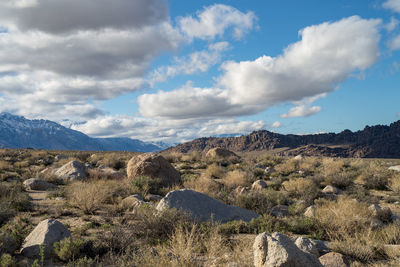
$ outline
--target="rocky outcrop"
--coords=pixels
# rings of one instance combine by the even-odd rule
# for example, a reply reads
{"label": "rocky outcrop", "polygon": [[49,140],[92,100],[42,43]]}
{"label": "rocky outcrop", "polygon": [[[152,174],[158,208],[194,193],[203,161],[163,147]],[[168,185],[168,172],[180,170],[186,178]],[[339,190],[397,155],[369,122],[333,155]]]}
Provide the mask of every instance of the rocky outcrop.
{"label": "rocky outcrop", "polygon": [[213,148],[209,150],[206,154],[206,158],[212,159],[216,159],[218,158],[223,159],[227,159],[232,158],[236,160],[239,160],[239,156],[237,155],[233,152],[229,150],[218,147],[217,148]]}
{"label": "rocky outcrop", "polygon": [[54,173],[60,181],[61,181],[65,183],[76,180],[82,180],[86,178],[88,174],[87,173],[85,165],[83,163],[76,161],[70,161],[70,162],[64,165],[55,171]]}
{"label": "rocky outcrop", "polygon": [[137,178],[141,176],[145,176],[151,179],[157,179],[162,185],[166,186],[170,186],[182,183],[181,178],[179,173],[165,158],[160,155],[147,153],[135,156],[128,162],[127,169],[127,174],[128,178],[133,179]]}
{"label": "rocky outcrop", "polygon": [[252,132],[251,134],[237,137],[233,137],[217,138],[213,137],[196,139],[168,149],[169,152],[175,152],[186,153],[194,151],[207,151],[213,148],[219,147],[236,152],[243,152],[279,149],[278,155],[293,156],[300,155],[309,156],[351,157],[388,158],[400,158],[400,145],[398,137],[400,134],[400,120],[388,126],[377,125],[372,127],[366,126],[362,131],[353,132],[346,130],[337,134],[333,133],[306,135],[284,135],[271,132],[264,130]]}
{"label": "rocky outcrop", "polygon": [[318,257],[320,256],[318,249],[314,243],[309,239],[304,237],[298,237],[295,241],[295,245],[300,249],[305,252],[310,253]]}
{"label": "rocky outcrop", "polygon": [[54,243],[69,237],[71,236],[70,231],[60,222],[56,220],[52,219],[46,219],[48,220],[41,221],[34,229],[25,239],[21,250],[21,254],[25,256],[30,258],[39,256],[40,250],[40,246],[44,244],[45,250],[45,255],[48,256],[51,254],[53,247]]}
{"label": "rocky outcrop", "polygon": [[260,216],[256,213],[239,207],[224,204],[220,201],[210,197],[202,193],[187,189],[170,191],[159,203],[157,206],[157,210],[161,210],[169,208],[175,208],[183,211],[191,215],[195,219],[202,221],[208,221],[212,220],[223,223],[235,220],[249,221]]}
{"label": "rocky outcrop", "polygon": [[28,179],[23,182],[25,188],[29,190],[36,190],[40,191],[53,190],[57,188],[56,186],[44,180],[37,178],[30,178],[32,179]]}
{"label": "rocky outcrop", "polygon": [[298,248],[290,238],[280,233],[266,234],[268,233],[262,233],[256,237],[255,241],[253,245],[254,261],[254,265],[257,267],[268,267],[272,266],[277,267],[283,266],[298,267],[322,267],[322,266],[317,257],[310,253],[304,251]]}

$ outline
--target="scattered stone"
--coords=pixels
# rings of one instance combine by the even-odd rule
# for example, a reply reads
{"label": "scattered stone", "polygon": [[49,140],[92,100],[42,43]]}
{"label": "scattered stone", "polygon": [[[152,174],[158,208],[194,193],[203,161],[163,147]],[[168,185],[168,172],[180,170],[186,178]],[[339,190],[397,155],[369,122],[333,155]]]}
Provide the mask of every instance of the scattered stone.
{"label": "scattered stone", "polygon": [[368,207],[368,208],[372,213],[375,218],[380,220],[384,222],[388,222],[392,221],[392,214],[393,216],[391,209],[388,207],[383,207],[383,208],[378,204],[373,204]]}
{"label": "scattered stone", "polygon": [[329,242],[327,242],[325,241],[312,239],[311,242],[314,244],[318,251],[320,255],[323,255],[328,253],[332,251],[331,250],[329,247]]}
{"label": "scattered stone", "polygon": [[8,253],[6,254],[11,254],[16,250],[17,246],[16,241],[11,237],[7,234],[1,231],[0,232],[0,256],[3,254]]}
{"label": "scattered stone", "polygon": [[230,158],[239,160],[241,158],[233,152],[226,149],[220,148],[211,148],[206,154],[206,158],[212,159],[215,158],[222,158],[226,159]]}
{"label": "scattered stone", "polygon": [[66,155],[60,154],[61,155],[56,155],[55,158],[55,160],[59,161],[63,159],[67,159],[70,158]]}
{"label": "scattered stone", "polygon": [[145,153],[134,157],[128,162],[127,169],[127,174],[128,178],[133,179],[143,176],[149,177],[151,179],[157,179],[165,186],[170,186],[182,183],[181,178],[179,173],[163,156],[149,153]]}
{"label": "scattered stone", "polygon": [[288,266],[293,267],[305,267],[303,266],[312,267],[316,266],[321,267],[322,266],[318,260],[313,254],[305,252],[298,248],[293,242],[290,238],[280,233],[274,233],[271,235],[264,232],[256,237],[253,245],[254,261],[254,265],[257,267],[265,267],[269,266],[280,267]]}
{"label": "scattered stone", "polygon": [[266,175],[267,173],[267,175],[276,171],[275,170],[273,167],[272,167],[266,167],[264,171]]}
{"label": "scattered stone", "polygon": [[26,237],[21,250],[21,254],[25,256],[30,258],[39,256],[40,250],[40,245],[45,245],[45,256],[47,257],[51,255],[54,243],[64,239],[70,237],[71,235],[68,229],[60,222],[56,220],[52,219],[46,219],[48,220],[41,221],[27,237]]}
{"label": "scattered stone", "polygon": [[256,168],[261,169],[265,170],[266,168],[266,166],[260,163],[258,163],[253,166],[255,167],[253,168],[258,169]]}
{"label": "scattered stone", "polygon": [[36,190],[40,191],[53,190],[57,188],[58,187],[44,180],[37,178],[30,178],[32,179],[28,179],[23,182],[24,187],[29,190]]}
{"label": "scattered stone", "polygon": [[144,200],[143,199],[140,195],[136,194],[124,198],[121,202],[121,206],[126,209],[132,210],[136,210],[145,204]]}
{"label": "scattered stone", "polygon": [[55,200],[58,201],[64,201],[67,199],[63,197],[56,197]]}
{"label": "scattered stone", "polygon": [[267,188],[267,183],[265,181],[261,180],[258,180],[254,182],[251,187],[252,190],[261,190]]}
{"label": "scattered stone", "polygon": [[276,217],[285,217],[289,215],[289,207],[285,205],[276,205],[270,210],[270,214]]}
{"label": "scattered stone", "polygon": [[330,252],[326,254],[320,257],[319,256],[319,260],[324,267],[346,267],[350,266],[348,259],[343,255],[339,253],[335,252]]}
{"label": "scattered stone", "polygon": [[151,194],[147,194],[145,198],[147,201],[151,201],[156,202],[160,201],[163,197],[159,195]]}
{"label": "scattered stone", "polygon": [[224,204],[220,201],[210,197],[208,195],[188,189],[170,191],[159,203],[156,209],[160,211],[169,208],[175,208],[188,213],[194,218],[203,221],[207,221],[212,220],[223,223],[235,220],[249,221],[260,216],[256,213],[239,207]]}
{"label": "scattered stone", "polygon": [[246,195],[244,194],[248,193],[249,189],[247,187],[239,186],[236,188],[235,189],[233,192],[235,192],[233,193],[239,196],[240,195]]}
{"label": "scattered stone", "polygon": [[303,155],[300,154],[300,155],[295,156],[294,159],[297,160],[302,160],[304,158]]}
{"label": "scattered stone", "polygon": [[316,256],[317,257],[321,256],[320,255],[318,250],[314,243],[309,239],[304,237],[298,237],[295,241],[295,245],[300,249],[303,251],[310,253]]}
{"label": "scattered stone", "polygon": [[389,167],[389,170],[391,170],[395,171],[400,172],[400,165],[395,165],[397,166],[393,166]]}
{"label": "scattered stone", "polygon": [[82,180],[86,178],[88,174],[87,173],[85,165],[80,162],[76,161],[70,161],[70,162],[64,165],[55,171],[54,173],[57,177],[59,179],[63,182],[65,183],[76,180]]}
{"label": "scattered stone", "polygon": [[327,185],[322,191],[322,193],[329,194],[337,194],[341,191],[339,189],[331,185]]}
{"label": "scattered stone", "polygon": [[304,215],[306,217],[312,218],[315,217],[316,212],[316,208],[315,205],[311,205],[313,206],[310,206],[305,210]]}

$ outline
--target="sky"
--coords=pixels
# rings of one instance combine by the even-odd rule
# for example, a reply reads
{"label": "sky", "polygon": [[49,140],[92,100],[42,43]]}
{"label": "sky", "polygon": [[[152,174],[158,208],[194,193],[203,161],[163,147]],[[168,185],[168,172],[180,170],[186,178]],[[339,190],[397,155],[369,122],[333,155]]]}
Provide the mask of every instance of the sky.
{"label": "sky", "polygon": [[400,119],[400,0],[262,0],[224,0],[218,1],[152,0],[1,0],[0,5],[0,112],[8,112],[32,119],[50,119],[94,137],[129,137],[146,141],[159,141],[177,143],[201,137],[242,134],[263,129],[286,134],[305,134],[362,130],[366,125],[389,124]]}

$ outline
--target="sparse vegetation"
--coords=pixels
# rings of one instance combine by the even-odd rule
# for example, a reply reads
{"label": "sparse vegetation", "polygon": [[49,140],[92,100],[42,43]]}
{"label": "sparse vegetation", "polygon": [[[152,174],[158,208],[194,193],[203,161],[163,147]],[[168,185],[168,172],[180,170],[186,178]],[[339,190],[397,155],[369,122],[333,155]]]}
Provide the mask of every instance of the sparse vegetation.
{"label": "sparse vegetation", "polygon": [[[225,266],[234,261],[238,266],[253,266],[251,249],[255,234],[278,232],[294,236],[300,235],[331,242],[330,248],[347,256],[354,266],[396,266],[398,259],[385,249],[385,245],[400,245],[400,229],[397,220],[386,210],[388,206],[395,215],[400,213],[397,202],[400,198],[400,175],[389,170],[385,160],[368,159],[337,159],[314,157],[298,159],[261,154],[242,154],[240,160],[208,159],[201,152],[163,154],[180,171],[183,183],[172,188],[163,186],[157,179],[141,176],[128,179],[126,175],[127,162],[136,153],[96,152],[61,152],[68,158],[54,159],[60,152],[52,151],[16,150],[0,150],[0,230],[6,233],[16,241],[19,250],[24,240],[38,222],[46,218],[56,218],[71,230],[72,238],[55,243],[52,258],[58,265],[74,266]],[[135,193],[144,198],[150,194],[164,195],[173,189],[189,188],[206,194],[227,204],[238,206],[259,213],[260,217],[249,222],[233,221],[222,224],[211,222],[201,222],[191,219],[189,215],[176,210],[157,211],[154,206],[155,200],[134,210],[121,208],[121,200]],[[86,180],[60,184],[50,169],[59,167],[72,160],[78,160],[92,167]],[[26,178],[39,177],[58,186],[58,190],[45,192],[41,198],[25,190],[22,184]],[[3,254],[0,260],[1,266],[17,266],[20,256]],[[287,205],[289,210],[287,215],[280,217],[272,216],[271,209],[277,205]],[[326,194],[321,191],[328,184],[341,190],[336,194]],[[267,188],[252,189],[252,183],[259,179],[267,184]],[[316,209],[313,217],[305,217],[304,212],[312,204]],[[368,207],[372,204],[379,204],[383,210],[377,215]],[[103,167],[116,171],[118,175],[102,172]],[[40,259],[36,263],[42,265]]]}

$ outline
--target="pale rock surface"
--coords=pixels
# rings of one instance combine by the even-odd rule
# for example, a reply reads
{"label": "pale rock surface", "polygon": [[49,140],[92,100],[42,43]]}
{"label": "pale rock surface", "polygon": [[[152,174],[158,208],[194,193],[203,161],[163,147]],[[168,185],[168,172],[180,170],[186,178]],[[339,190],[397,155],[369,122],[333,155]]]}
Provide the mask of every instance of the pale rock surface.
{"label": "pale rock surface", "polygon": [[252,190],[261,190],[267,188],[267,183],[265,181],[261,180],[258,180],[254,182],[251,187]]}
{"label": "pale rock surface", "polygon": [[45,245],[45,255],[48,256],[51,254],[54,243],[62,240],[71,236],[70,231],[60,222],[56,220],[52,219],[47,219],[40,222],[34,229],[25,239],[20,253],[26,257],[35,257],[39,256],[40,250],[40,245]]}
{"label": "pale rock surface", "polygon": [[295,245],[300,249],[303,251],[310,253],[316,256],[317,257],[321,256],[320,255],[318,250],[314,243],[309,239],[304,237],[298,237],[295,241]]}
{"label": "pale rock surface", "polygon": [[309,267],[320,267],[322,266],[318,260],[313,254],[305,252],[298,248],[290,238],[280,233],[274,233],[270,235],[264,232],[256,237],[253,246],[254,259],[254,263],[255,267],[302,267],[306,266]]}
{"label": "pale rock surface", "polygon": [[203,221],[208,221],[212,219],[217,222],[225,223],[226,222],[236,220],[249,221],[260,216],[255,212],[238,207],[224,204],[220,201],[210,197],[208,195],[188,189],[182,189],[169,192],[159,203],[156,209],[160,211],[169,208],[174,208],[189,213],[194,218]]}
{"label": "pale rock surface", "polygon": [[347,267],[351,265],[349,263],[345,256],[339,253],[335,252],[331,252],[319,257],[319,260],[324,267]]}
{"label": "pale rock surface", "polygon": [[141,176],[145,176],[154,179],[159,179],[161,183],[165,186],[170,186],[182,183],[179,172],[163,157],[159,155],[148,153],[135,156],[129,160],[127,167],[127,174],[128,178],[133,179],[137,178]]}
{"label": "pale rock surface", "polygon": [[44,180],[37,178],[30,178],[32,179],[28,179],[23,182],[24,187],[29,190],[36,190],[40,191],[53,190],[57,188],[56,186]]}
{"label": "pale rock surface", "polygon": [[83,180],[87,177],[87,173],[85,165],[83,163],[76,161],[70,161],[55,171],[54,173],[57,177],[59,179],[65,183],[76,180]]}

